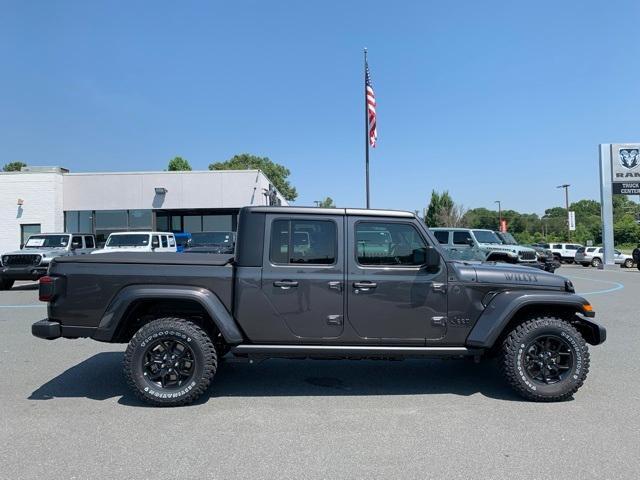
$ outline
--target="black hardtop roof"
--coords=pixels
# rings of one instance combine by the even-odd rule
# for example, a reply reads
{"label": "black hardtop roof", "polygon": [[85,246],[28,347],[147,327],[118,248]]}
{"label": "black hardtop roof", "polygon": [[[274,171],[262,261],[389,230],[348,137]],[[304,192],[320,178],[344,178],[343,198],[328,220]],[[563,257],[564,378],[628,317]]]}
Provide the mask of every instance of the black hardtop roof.
{"label": "black hardtop roof", "polygon": [[318,215],[337,215],[360,216],[376,216],[406,218],[414,218],[415,214],[407,211],[375,209],[334,208],[309,207],[273,206],[255,206],[253,207],[245,207],[240,211],[245,211],[249,213],[266,213],[289,214]]}

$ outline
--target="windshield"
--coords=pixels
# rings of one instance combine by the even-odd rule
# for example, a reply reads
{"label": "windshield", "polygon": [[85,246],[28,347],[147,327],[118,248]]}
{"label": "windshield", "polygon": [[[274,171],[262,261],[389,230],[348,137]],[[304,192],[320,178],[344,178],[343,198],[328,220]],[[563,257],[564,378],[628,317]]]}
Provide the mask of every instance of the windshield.
{"label": "windshield", "polygon": [[500,244],[503,242],[499,238],[494,232],[486,230],[473,230],[473,233],[478,243],[493,244]]}
{"label": "windshield", "polygon": [[509,245],[518,245],[518,243],[511,233],[505,232],[501,232],[497,234],[502,238],[504,244]]}
{"label": "windshield", "polygon": [[31,235],[25,244],[24,248],[66,248],[68,244],[69,240],[69,235]]}
{"label": "windshield", "polygon": [[106,247],[143,247],[149,244],[149,234],[124,234],[122,235],[111,235],[107,241]]}
{"label": "windshield", "polygon": [[442,245],[443,250],[447,259],[448,260],[467,261],[484,262],[486,259],[486,254],[481,251],[478,247],[463,248],[459,248]]}
{"label": "windshield", "polygon": [[226,244],[230,244],[234,242],[233,237],[233,232],[198,232],[196,233],[191,233],[191,238],[189,242],[190,246],[195,247],[200,246],[204,246]]}

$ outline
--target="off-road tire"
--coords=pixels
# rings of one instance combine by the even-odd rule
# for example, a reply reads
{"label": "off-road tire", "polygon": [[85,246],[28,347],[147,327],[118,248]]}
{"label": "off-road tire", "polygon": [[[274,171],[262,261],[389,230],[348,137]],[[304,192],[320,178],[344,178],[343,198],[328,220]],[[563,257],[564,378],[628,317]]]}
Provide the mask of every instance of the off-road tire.
{"label": "off-road tire", "polygon": [[582,263],[580,264],[584,267],[589,267],[592,265],[589,263]]}
{"label": "off-road tire", "polygon": [[[588,374],[590,361],[588,348],[581,334],[569,323],[559,318],[551,317],[536,317],[517,325],[508,335],[505,339],[502,346],[502,370],[507,381],[516,392],[525,398],[533,401],[548,402],[563,401],[573,396],[583,384]],[[556,383],[547,385],[532,379],[525,369],[526,348],[537,338],[545,335],[560,337],[565,340],[573,355],[573,363],[565,378]]]}
{"label": "off-road tire", "polygon": [[597,268],[598,267],[602,264],[602,260],[600,258],[596,257],[592,259],[591,264],[592,266]]}
{"label": "off-road tire", "polygon": [[[210,337],[198,325],[183,319],[170,317],[158,319],[146,324],[137,331],[129,343],[124,356],[124,373],[127,383],[137,397],[143,401],[155,406],[178,406],[190,404],[203,394],[208,388],[216,372],[218,361],[216,350]],[[194,363],[192,376],[188,379],[187,384],[173,388],[162,388],[150,381],[145,374],[144,359],[149,349],[159,340],[177,341],[187,345],[191,351]]]}
{"label": "off-road tire", "polygon": [[15,281],[14,280],[4,279],[0,279],[0,290],[9,290],[12,288]]}

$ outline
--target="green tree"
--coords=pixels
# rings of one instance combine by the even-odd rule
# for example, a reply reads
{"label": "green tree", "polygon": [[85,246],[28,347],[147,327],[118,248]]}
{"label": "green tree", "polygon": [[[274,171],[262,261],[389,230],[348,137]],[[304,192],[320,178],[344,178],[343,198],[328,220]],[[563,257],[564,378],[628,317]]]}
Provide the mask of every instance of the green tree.
{"label": "green tree", "polygon": [[188,161],[179,156],[175,156],[172,160],[169,161],[168,168],[169,171],[191,171],[192,169]]}
{"label": "green tree", "polygon": [[296,189],[289,183],[288,178],[291,171],[284,166],[273,162],[267,157],[260,157],[248,154],[239,154],[224,162],[217,162],[209,165],[209,170],[243,170],[252,169],[261,170],[269,179],[286,200],[291,201],[295,200],[298,195]]}
{"label": "green tree", "polygon": [[16,161],[5,164],[3,167],[3,172],[21,171],[22,167],[26,167],[27,165],[28,164],[19,161]]}
{"label": "green tree", "polygon": [[430,227],[457,227],[463,225],[464,211],[462,206],[455,203],[449,193],[445,190],[441,195],[433,189],[430,202],[428,206],[424,221]]}
{"label": "green tree", "polygon": [[331,197],[327,197],[323,200],[318,202],[318,207],[329,208],[335,208],[335,205],[333,200]]}

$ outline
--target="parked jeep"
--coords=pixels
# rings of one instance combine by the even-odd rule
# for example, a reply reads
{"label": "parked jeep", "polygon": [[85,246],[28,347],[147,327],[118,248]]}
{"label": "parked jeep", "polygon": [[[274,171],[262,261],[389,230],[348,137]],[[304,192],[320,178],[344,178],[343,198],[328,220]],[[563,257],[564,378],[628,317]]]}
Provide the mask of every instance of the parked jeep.
{"label": "parked jeep", "polygon": [[474,246],[485,252],[487,256],[486,260],[509,263],[518,263],[535,265],[537,261],[536,251],[531,248],[518,245],[505,245],[500,237],[493,231],[484,229],[450,228],[439,227],[430,229],[441,244],[445,245],[454,250],[467,248]]}
{"label": "parked jeep", "polygon": [[235,255],[203,255],[132,253],[55,258],[47,275],[40,280],[40,299],[48,302],[48,317],[32,325],[32,334],[44,339],[89,337],[103,342],[129,342],[124,355],[124,373],[130,387],[139,398],[154,405],[174,406],[191,403],[207,390],[225,353],[249,360],[269,358],[469,358],[478,360],[497,356],[508,383],[525,398],[537,401],[557,401],[569,398],[580,389],[590,368],[587,344],[598,345],[605,341],[606,330],[593,320],[595,313],[587,300],[575,294],[573,284],[563,277],[518,265],[477,263],[450,259],[426,226],[413,213],[377,210],[280,207],[247,207],[240,211]]}
{"label": "parked jeep", "polygon": [[95,239],[92,234],[44,233],[30,236],[21,250],[4,253],[0,258],[0,290],[7,290],[11,288],[16,280],[37,280],[46,274],[49,265],[52,259],[59,256],[80,255],[90,253],[95,247]]}

